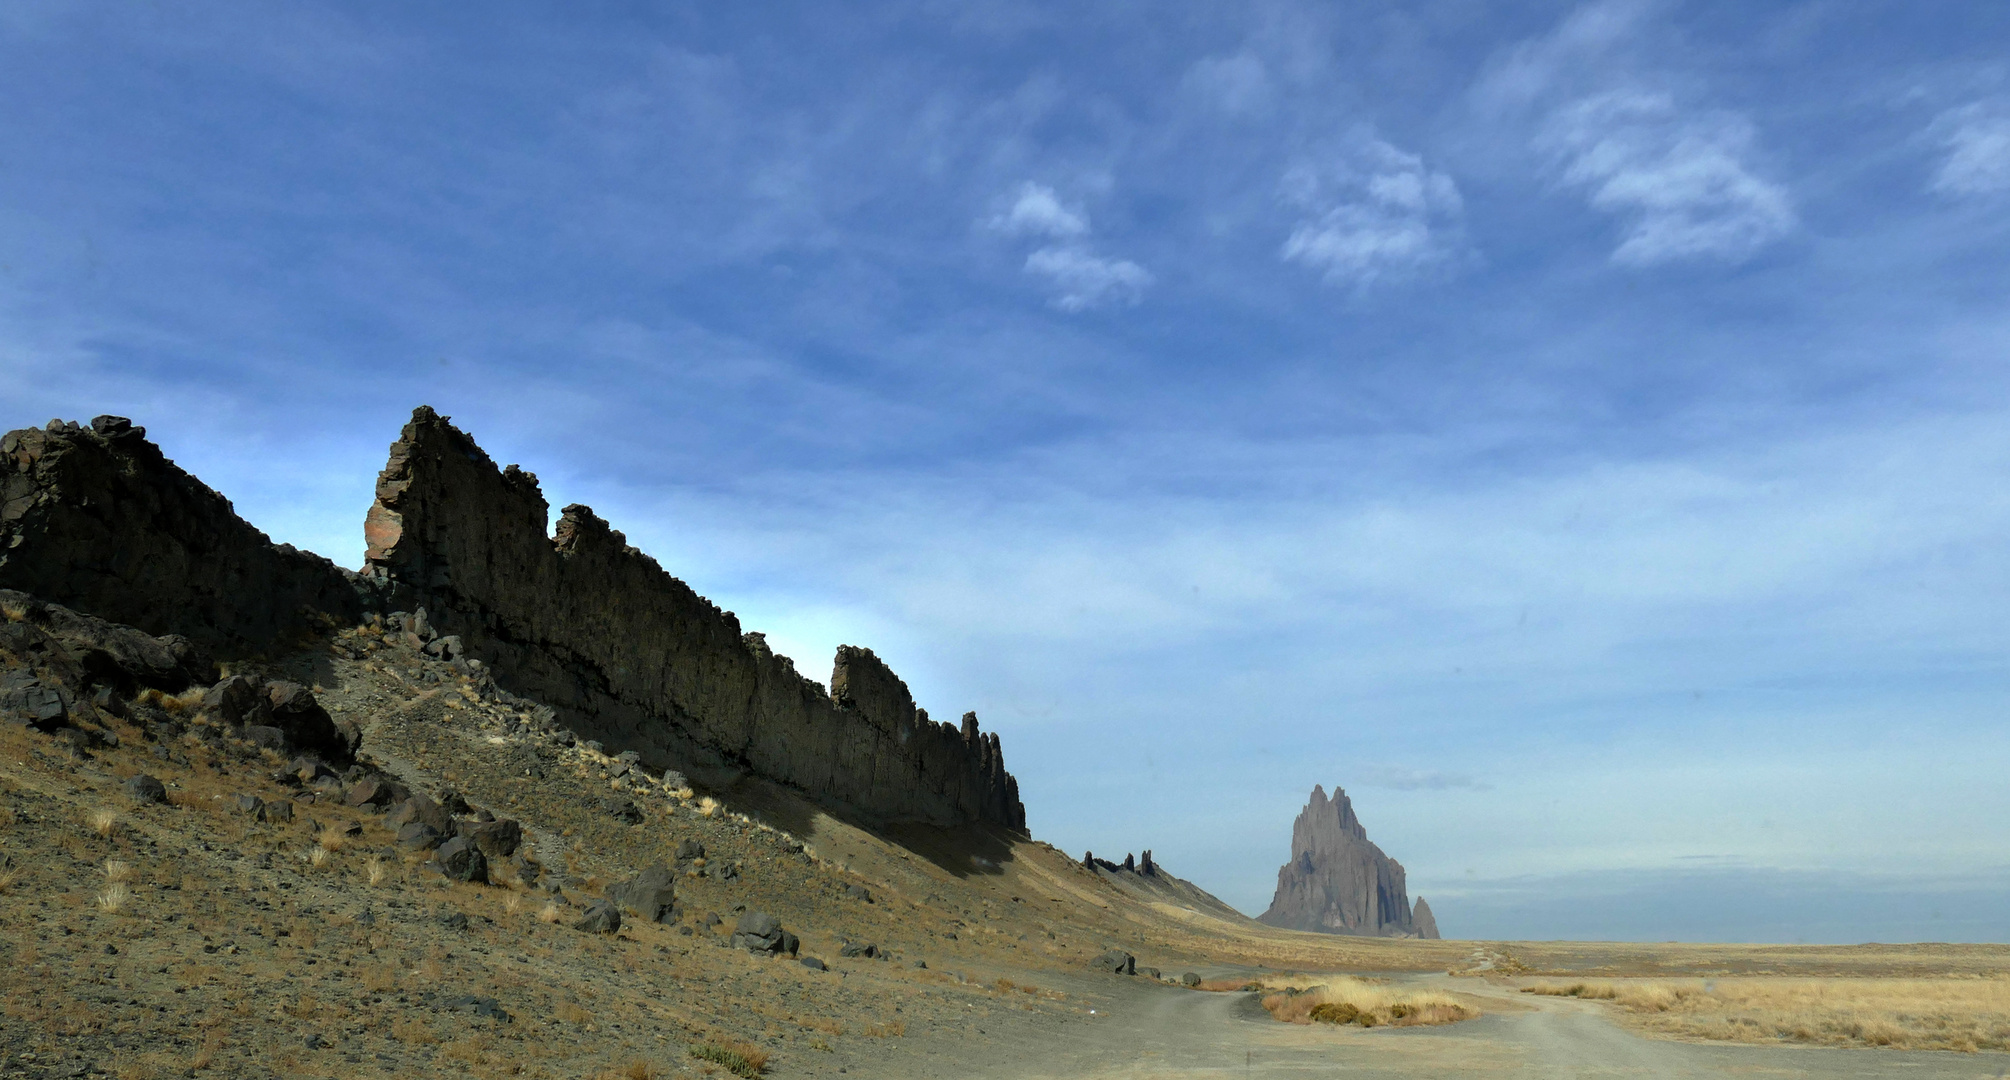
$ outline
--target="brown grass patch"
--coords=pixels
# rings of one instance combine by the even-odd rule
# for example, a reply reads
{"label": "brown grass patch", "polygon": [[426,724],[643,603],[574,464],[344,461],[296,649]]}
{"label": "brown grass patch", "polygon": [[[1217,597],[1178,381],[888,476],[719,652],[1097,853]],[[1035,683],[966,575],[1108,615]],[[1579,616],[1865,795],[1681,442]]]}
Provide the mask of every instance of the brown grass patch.
{"label": "brown grass patch", "polygon": [[117,811],[110,808],[100,808],[93,811],[87,816],[86,823],[91,831],[102,838],[110,838],[118,827],[119,817]]}
{"label": "brown grass patch", "polygon": [[1789,1042],[1819,1045],[1967,1051],[2010,1050],[2010,977],[1915,979],[1867,978],[1798,978],[1759,976],[1688,981],[1610,980],[1536,984],[1523,992],[1612,1002],[1643,1028],[1681,1036],[1731,1042]]}
{"label": "brown grass patch", "polygon": [[1481,1014],[1478,1009],[1442,992],[1423,990],[1400,990],[1387,985],[1346,977],[1336,977],[1297,993],[1289,989],[1263,997],[1262,1006],[1278,1021],[1303,1024],[1316,1022],[1355,1025],[1364,1027],[1437,1025],[1471,1019]]}
{"label": "brown grass patch", "polygon": [[122,882],[114,881],[96,896],[96,905],[102,911],[113,914],[119,913],[129,905],[132,895],[130,889]]}
{"label": "brown grass patch", "polygon": [[871,1024],[864,1029],[865,1036],[878,1038],[901,1037],[905,1035],[905,1022],[897,1020],[881,1024]]}

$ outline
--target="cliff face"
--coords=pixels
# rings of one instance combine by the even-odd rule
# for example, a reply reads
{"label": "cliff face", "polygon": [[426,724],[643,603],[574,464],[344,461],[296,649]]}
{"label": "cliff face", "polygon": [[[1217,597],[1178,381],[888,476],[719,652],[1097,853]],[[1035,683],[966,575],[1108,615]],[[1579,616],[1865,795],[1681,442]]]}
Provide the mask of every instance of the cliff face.
{"label": "cliff face", "polygon": [[828,694],[722,611],[638,551],[584,506],[567,506],[554,536],[546,533],[547,505],[533,476],[514,467],[499,469],[468,436],[422,406],[392,448],[366,520],[367,566],[362,576],[270,539],[237,516],[227,500],[173,464],[130,423],[115,417],[11,432],[0,439],[0,586],[156,634],[182,634],[224,655],[251,653],[306,627],[356,623],[369,612],[424,605],[432,625],[452,634],[509,689],[563,711],[570,726],[614,750],[634,749],[648,762],[727,766],[800,787],[814,797],[879,819],[1025,827],[1016,781],[1004,769],[999,741],[967,713],[959,726],[933,722],[914,703],[906,685],[867,648],[840,648]]}
{"label": "cliff face", "polygon": [[45,429],[22,429],[0,436],[0,585],[155,634],[177,633],[214,648],[259,648],[323,614],[354,624],[367,600],[361,579],[316,555],[278,544],[236,515],[229,501],[175,465],[129,421],[105,415],[85,426],[54,421]]}
{"label": "cliff face", "polygon": [[366,522],[368,576],[426,609],[433,624],[455,634],[514,691],[576,714],[580,729],[609,744],[653,757],[735,764],[874,816],[951,824],[979,820],[1022,829],[1025,817],[995,734],[981,734],[973,713],[959,727],[930,721],[901,680],[867,648],[839,648],[828,695],[737,621],[669,574],[584,506],[566,506],[553,536],[546,535],[547,506],[533,474],[498,468],[470,437],[422,406],[394,444]]}
{"label": "cliff face", "polygon": [[1314,787],[1307,805],[1293,824],[1292,859],[1280,868],[1277,889],[1269,909],[1257,920],[1272,926],[1327,933],[1378,936],[1421,936],[1408,903],[1403,867],[1368,840],[1345,792],[1337,787],[1330,802],[1321,786]]}

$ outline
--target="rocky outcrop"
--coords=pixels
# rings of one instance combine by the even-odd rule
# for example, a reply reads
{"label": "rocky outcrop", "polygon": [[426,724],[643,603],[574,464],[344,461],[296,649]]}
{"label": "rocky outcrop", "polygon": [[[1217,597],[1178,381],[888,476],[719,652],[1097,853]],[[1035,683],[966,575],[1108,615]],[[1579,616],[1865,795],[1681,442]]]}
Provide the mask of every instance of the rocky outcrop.
{"label": "rocky outcrop", "polygon": [[1092,852],[1085,852],[1081,865],[1112,886],[1146,903],[1169,903],[1231,922],[1247,922],[1247,917],[1216,897],[1190,882],[1169,873],[1153,859],[1152,852],[1147,848],[1140,858],[1127,853],[1122,863],[1096,857]]}
{"label": "rocky outcrop", "polygon": [[1412,923],[1418,938],[1430,940],[1440,940],[1440,934],[1432,911],[1425,899],[1420,896],[1415,902],[1412,911]]}
{"label": "rocky outcrop", "polygon": [[1320,785],[1315,787],[1306,806],[1293,824],[1292,859],[1279,869],[1277,889],[1269,909],[1257,920],[1276,927],[1327,933],[1378,936],[1419,936],[1407,897],[1403,867],[1368,840],[1345,792],[1337,787],[1330,801]]}
{"label": "rocky outcrop", "polygon": [[455,637],[515,692],[566,712],[579,730],[609,747],[636,751],[653,767],[691,763],[738,766],[874,817],[952,825],[977,821],[1024,828],[1016,781],[1005,770],[998,736],[980,732],[974,713],[955,726],[931,721],[899,678],[867,648],[840,647],[827,693],[725,612],[665,571],[585,506],[566,506],[553,535],[546,532],[548,508],[535,476],[516,467],[498,468],[473,440],[429,408],[421,407],[393,446],[366,521],[367,576],[413,605],[423,605],[434,627]]}
{"label": "rocky outcrop", "polygon": [[0,588],[13,589],[152,634],[178,634],[213,648],[259,648],[326,615],[353,624],[366,606],[359,577],[316,555],[278,544],[236,515],[229,501],[176,466],[128,420],[101,415],[88,426],[52,420],[45,429],[16,430],[0,438]]}
{"label": "rocky outcrop", "polygon": [[[136,636],[107,647],[154,651],[121,658],[146,683],[150,664],[168,666],[155,681],[177,683],[191,642],[226,656],[258,652],[301,630],[348,624],[401,604],[416,615],[392,622],[425,640],[430,655],[488,666],[481,674],[554,708],[581,734],[661,768],[677,763],[744,771],[795,786],[826,803],[882,820],[915,820],[946,826],[982,822],[1023,830],[1024,811],[996,735],[980,732],[974,713],[957,725],[932,722],[897,676],[868,649],[846,646],[837,653],[829,692],[643,553],[584,506],[567,506],[552,536],[536,477],[513,466],[500,470],[467,435],[422,406],[393,445],[365,523],[368,567],[359,575],[270,539],[237,516],[227,500],[179,468],[128,421],[114,417],[15,431],[0,439],[0,586],[173,640]],[[19,712],[49,724],[71,707],[61,693],[18,687]],[[299,719],[283,693],[243,729],[263,733]]]}

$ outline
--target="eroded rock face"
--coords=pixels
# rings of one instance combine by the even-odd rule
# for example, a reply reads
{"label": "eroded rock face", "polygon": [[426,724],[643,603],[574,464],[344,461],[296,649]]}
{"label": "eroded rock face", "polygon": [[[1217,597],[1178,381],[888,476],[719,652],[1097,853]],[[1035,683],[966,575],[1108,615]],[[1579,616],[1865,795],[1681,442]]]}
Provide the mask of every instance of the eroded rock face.
{"label": "eroded rock face", "polygon": [[179,468],[126,419],[103,416],[85,426],[54,421],[45,429],[16,430],[0,438],[0,585],[151,634],[179,634],[209,647],[268,644],[319,612],[354,623],[364,610],[360,579],[316,555],[278,544],[236,515],[229,501]]}
{"label": "eroded rock face", "polygon": [[1269,909],[1257,920],[1276,927],[1327,933],[1378,936],[1410,936],[1416,933],[1406,891],[1403,867],[1368,840],[1345,792],[1337,787],[1330,801],[1321,786],[1315,786],[1307,805],[1293,824],[1292,859],[1280,868],[1277,889]]}
{"label": "eroded rock face", "polygon": [[874,816],[950,825],[985,821],[1023,829],[1024,812],[995,734],[980,733],[973,713],[959,726],[931,722],[896,675],[867,648],[839,648],[828,694],[726,613],[669,574],[583,505],[566,506],[553,536],[546,533],[547,506],[534,475],[512,466],[499,469],[470,437],[422,406],[393,446],[366,523],[368,576],[412,606],[423,605],[438,632],[454,635],[511,690],[566,711],[582,733],[656,765],[673,760],[736,766]]}

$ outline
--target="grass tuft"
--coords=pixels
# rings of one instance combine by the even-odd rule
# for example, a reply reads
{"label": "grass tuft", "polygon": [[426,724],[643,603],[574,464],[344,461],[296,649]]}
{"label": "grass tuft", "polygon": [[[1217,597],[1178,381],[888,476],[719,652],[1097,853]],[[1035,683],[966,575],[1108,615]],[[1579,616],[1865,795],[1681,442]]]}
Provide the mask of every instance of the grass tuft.
{"label": "grass tuft", "polygon": [[561,910],[555,902],[549,902],[540,911],[537,916],[540,921],[547,923],[555,924],[561,921],[563,917]]}
{"label": "grass tuft", "polygon": [[381,885],[387,874],[382,857],[372,857],[366,864],[366,872],[369,885],[374,886]]}
{"label": "grass tuft", "polygon": [[695,1057],[718,1064],[738,1076],[751,1078],[760,1075],[765,1069],[768,1059],[766,1052],[750,1044],[736,1041],[694,1043],[690,1048],[690,1053]]}
{"label": "grass tuft", "polygon": [[1328,1023],[1367,1027],[1390,1026],[1418,1026],[1451,1023],[1479,1016],[1479,1010],[1445,993],[1433,991],[1401,991],[1383,984],[1340,976],[1300,992],[1289,990],[1264,996],[1262,1003],[1275,1019],[1291,1023]]}
{"label": "grass tuft", "polygon": [[1732,1042],[1783,1042],[1846,1047],[1885,1047],[1927,1050],[2010,1050],[2010,978],[1789,978],[1763,976],[1690,981],[1621,980],[1538,984],[1522,988],[1525,993],[1611,1002],[1644,1028],[1680,1036]]}
{"label": "grass tuft", "polygon": [[133,874],[133,866],[128,862],[117,859],[107,859],[103,865],[102,871],[109,882],[117,883],[129,881]]}
{"label": "grass tuft", "polygon": [[87,818],[87,823],[92,832],[101,837],[108,838],[116,831],[119,821],[118,813],[110,808],[99,808],[91,813]]}
{"label": "grass tuft", "polygon": [[128,887],[121,882],[113,882],[95,898],[97,905],[103,912],[116,914],[125,908],[131,899],[131,893]]}

